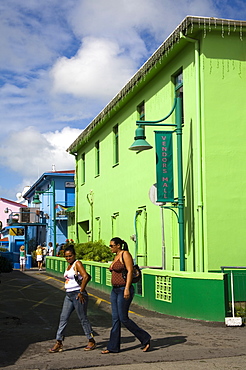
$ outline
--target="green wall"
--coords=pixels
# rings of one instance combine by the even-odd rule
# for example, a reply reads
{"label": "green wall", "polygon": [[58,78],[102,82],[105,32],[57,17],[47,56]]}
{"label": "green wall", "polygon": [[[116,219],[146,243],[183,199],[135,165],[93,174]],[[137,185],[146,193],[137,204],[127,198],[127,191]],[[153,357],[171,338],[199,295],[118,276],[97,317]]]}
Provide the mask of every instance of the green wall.
{"label": "green wall", "polygon": [[204,159],[204,191],[205,197],[204,201],[206,220],[206,231],[207,261],[208,269],[215,269],[221,266],[246,266],[246,251],[245,247],[246,239],[245,219],[246,199],[246,177],[245,148],[244,139],[246,134],[245,117],[246,110],[245,105],[245,95],[246,65],[245,61],[246,49],[246,43],[240,40],[237,34],[226,38],[226,42],[221,42],[221,35],[211,34],[204,44],[204,52],[202,58],[202,67],[204,71],[203,90],[203,125],[204,131],[203,135]]}

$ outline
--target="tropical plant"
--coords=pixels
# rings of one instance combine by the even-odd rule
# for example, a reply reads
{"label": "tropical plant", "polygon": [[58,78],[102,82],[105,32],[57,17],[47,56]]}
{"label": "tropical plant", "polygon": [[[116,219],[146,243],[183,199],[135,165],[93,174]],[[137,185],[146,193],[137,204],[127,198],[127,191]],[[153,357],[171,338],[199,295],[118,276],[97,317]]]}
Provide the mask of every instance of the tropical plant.
{"label": "tropical plant", "polygon": [[113,260],[114,257],[112,253],[102,240],[98,240],[98,241],[76,244],[75,245],[76,257],[83,260],[87,261],[106,262]]}

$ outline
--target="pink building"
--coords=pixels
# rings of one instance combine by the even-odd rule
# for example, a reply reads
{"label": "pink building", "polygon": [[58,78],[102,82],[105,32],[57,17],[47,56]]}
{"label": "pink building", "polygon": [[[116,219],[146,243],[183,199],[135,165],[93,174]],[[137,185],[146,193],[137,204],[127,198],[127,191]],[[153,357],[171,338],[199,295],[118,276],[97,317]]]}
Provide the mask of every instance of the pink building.
{"label": "pink building", "polygon": [[[4,198],[0,198],[0,230],[7,226],[7,219],[9,219],[10,215],[15,213],[19,214],[19,208],[23,207],[27,207],[24,205]],[[0,239],[2,238],[2,234],[0,232]]]}

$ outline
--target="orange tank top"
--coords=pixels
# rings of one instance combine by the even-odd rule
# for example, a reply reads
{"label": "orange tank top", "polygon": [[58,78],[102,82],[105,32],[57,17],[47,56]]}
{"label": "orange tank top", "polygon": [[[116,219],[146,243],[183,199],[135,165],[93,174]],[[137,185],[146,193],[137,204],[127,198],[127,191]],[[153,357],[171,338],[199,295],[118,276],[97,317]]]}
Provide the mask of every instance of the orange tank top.
{"label": "orange tank top", "polygon": [[117,285],[124,286],[126,285],[126,282],[122,276],[122,273],[125,268],[124,264],[119,259],[111,265],[110,270],[112,273],[111,281],[113,286]]}

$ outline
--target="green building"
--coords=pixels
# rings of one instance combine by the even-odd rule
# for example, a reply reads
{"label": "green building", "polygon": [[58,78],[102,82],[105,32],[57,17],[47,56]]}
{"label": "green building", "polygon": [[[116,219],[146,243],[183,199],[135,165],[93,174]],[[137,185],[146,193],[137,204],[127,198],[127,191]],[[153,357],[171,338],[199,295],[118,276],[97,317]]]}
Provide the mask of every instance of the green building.
{"label": "green building", "polygon": [[[245,96],[246,76],[246,22],[233,20],[187,16],[181,23],[105,108],[85,129],[67,150],[76,157],[76,187],[75,232],[77,242],[102,239],[108,244],[111,237],[118,236],[126,240],[135,261],[154,277],[152,289],[156,292],[159,288],[158,276],[163,276],[165,289],[171,291],[171,300],[158,303],[158,307],[149,306],[162,312],[181,316],[221,321],[227,307],[225,287],[228,281],[221,272],[221,266],[246,266],[246,153],[244,140],[246,136],[246,100]],[[175,106],[173,113],[162,124],[175,124],[179,114],[182,125],[182,181],[184,208],[183,245],[180,245],[180,222],[178,205],[178,173],[180,162],[178,156],[177,131],[175,126],[145,126],[146,140],[155,148],[137,154],[128,149],[132,144],[137,121],[159,121],[168,115],[174,105],[176,95],[181,103],[181,111]],[[174,200],[156,204],[156,152],[154,131],[172,131],[172,146]],[[196,314],[194,298],[183,311],[179,309],[185,299],[190,300],[193,294],[196,300],[203,302],[205,292],[210,289],[210,300],[214,298],[221,311],[217,314],[209,304],[206,313]],[[173,277],[180,278],[182,282],[175,292],[175,283],[169,281]],[[144,296],[148,277],[145,284],[140,295]],[[178,300],[174,308],[174,296]],[[157,293],[153,299],[159,298]]]}

